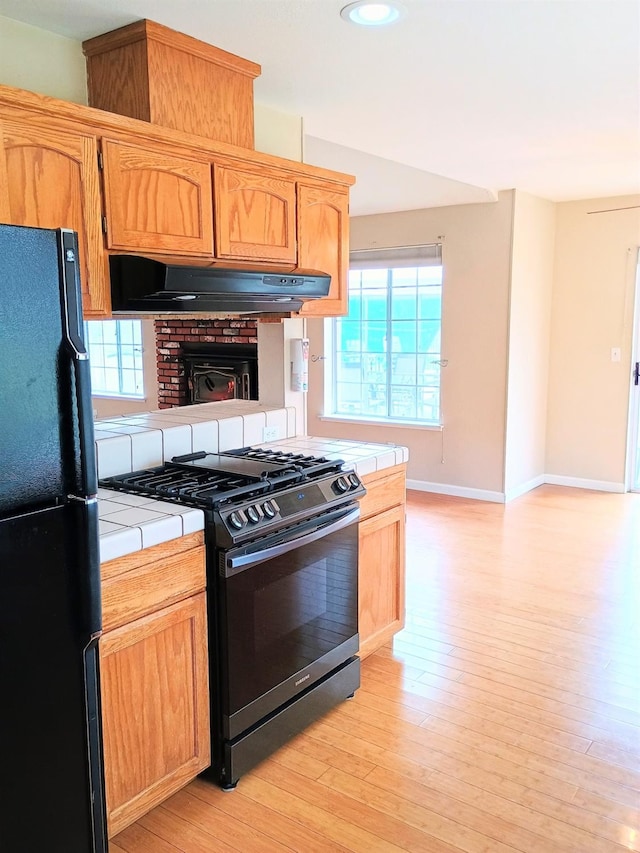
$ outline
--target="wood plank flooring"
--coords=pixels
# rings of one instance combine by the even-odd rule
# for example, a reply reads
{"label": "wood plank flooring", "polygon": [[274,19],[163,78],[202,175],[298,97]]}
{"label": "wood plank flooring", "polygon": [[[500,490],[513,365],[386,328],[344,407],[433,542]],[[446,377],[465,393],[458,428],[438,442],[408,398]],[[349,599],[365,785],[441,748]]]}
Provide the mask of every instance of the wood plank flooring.
{"label": "wood plank flooring", "polygon": [[246,776],[233,793],[225,793],[198,779],[120,835],[110,845],[110,853],[259,853],[344,853],[460,853],[615,853],[640,849],[640,497],[543,486],[504,506],[410,491],[407,510],[407,626],[395,639],[363,662],[362,685],[355,698],[340,706]]}

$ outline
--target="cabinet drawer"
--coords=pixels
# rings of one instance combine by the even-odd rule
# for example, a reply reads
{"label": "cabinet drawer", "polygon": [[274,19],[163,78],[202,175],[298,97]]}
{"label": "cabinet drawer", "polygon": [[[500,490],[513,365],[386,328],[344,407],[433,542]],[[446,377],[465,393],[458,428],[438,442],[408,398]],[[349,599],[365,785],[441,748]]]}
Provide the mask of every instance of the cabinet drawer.
{"label": "cabinet drawer", "polygon": [[373,474],[363,476],[362,479],[368,493],[360,500],[361,519],[366,519],[391,507],[404,504],[406,497],[406,465],[401,465]]}
{"label": "cabinet drawer", "polygon": [[102,600],[103,628],[105,632],[201,591],[205,589],[205,550],[203,545],[183,552],[150,561],[124,572],[102,579]]}

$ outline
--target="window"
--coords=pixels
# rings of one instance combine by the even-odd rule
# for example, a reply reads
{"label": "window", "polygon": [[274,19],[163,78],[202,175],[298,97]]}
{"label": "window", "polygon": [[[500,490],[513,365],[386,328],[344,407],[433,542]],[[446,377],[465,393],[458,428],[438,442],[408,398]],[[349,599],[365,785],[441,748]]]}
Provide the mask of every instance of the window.
{"label": "window", "polygon": [[348,289],[349,316],[333,320],[333,415],[363,419],[440,424],[441,320],[442,274],[441,246],[437,244],[396,249],[371,250],[351,253]]}
{"label": "window", "polygon": [[85,321],[85,337],[90,360],[92,389],[94,395],[144,399],[142,348],[142,328],[140,320],[113,320],[111,321]]}

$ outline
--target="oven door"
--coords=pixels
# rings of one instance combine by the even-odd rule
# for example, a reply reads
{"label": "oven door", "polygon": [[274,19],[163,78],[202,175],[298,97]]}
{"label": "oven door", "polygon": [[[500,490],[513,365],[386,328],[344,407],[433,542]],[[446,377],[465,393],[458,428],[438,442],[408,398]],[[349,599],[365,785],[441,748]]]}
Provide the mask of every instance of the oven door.
{"label": "oven door", "polygon": [[223,739],[232,739],[248,729],[352,657],[358,650],[357,616],[358,532],[359,507],[351,505],[327,513],[257,542],[219,553],[218,596],[218,647]]}

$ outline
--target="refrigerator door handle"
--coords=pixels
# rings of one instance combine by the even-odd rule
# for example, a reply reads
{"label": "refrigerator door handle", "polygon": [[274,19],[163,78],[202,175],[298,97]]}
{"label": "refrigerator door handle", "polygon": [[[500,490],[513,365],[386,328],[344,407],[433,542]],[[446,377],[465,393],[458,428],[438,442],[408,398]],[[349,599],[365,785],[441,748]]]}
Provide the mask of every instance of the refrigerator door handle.
{"label": "refrigerator door handle", "polygon": [[69,229],[59,229],[59,249],[61,290],[63,313],[63,333],[73,361],[79,434],[81,477],[80,487],[82,496],[91,497],[97,495],[97,473],[93,425],[93,414],[91,394],[91,382],[89,358],[84,344],[82,311],[80,297],[77,234]]}
{"label": "refrigerator door handle", "polygon": [[77,565],[83,570],[78,571],[77,578],[79,586],[79,630],[88,643],[99,638],[102,632],[102,613],[99,541],[99,514],[97,497],[85,498],[69,495],[69,500],[77,514],[77,522],[75,529],[74,545],[76,552]]}

